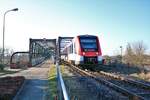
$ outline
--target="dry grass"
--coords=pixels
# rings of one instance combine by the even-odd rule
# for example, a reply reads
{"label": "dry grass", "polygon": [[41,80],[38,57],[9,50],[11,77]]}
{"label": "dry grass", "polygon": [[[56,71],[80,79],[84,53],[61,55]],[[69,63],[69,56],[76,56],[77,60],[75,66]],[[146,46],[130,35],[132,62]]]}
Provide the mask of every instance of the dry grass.
{"label": "dry grass", "polygon": [[135,73],[130,75],[140,79],[147,81],[149,81],[150,83],[150,72],[146,73],[143,72],[139,73]]}
{"label": "dry grass", "polygon": [[60,68],[62,75],[62,76],[66,76],[65,71],[65,66],[63,65],[61,65]]}
{"label": "dry grass", "polygon": [[[48,76],[49,81],[50,93],[50,100],[55,100],[56,96],[58,96],[57,92],[58,94],[57,89],[57,70],[55,65],[51,65]],[[60,69],[63,77],[64,76],[65,76],[64,70],[65,70],[64,66],[62,65],[61,64]]]}
{"label": "dry grass", "polygon": [[148,73],[142,73],[144,72],[138,74],[138,76],[142,79],[148,81],[150,81],[150,72]]}
{"label": "dry grass", "polygon": [[56,66],[55,65],[51,65],[50,70],[48,76],[49,83],[50,91],[50,100],[54,100],[57,95],[57,82],[56,77],[57,79],[56,72]]}

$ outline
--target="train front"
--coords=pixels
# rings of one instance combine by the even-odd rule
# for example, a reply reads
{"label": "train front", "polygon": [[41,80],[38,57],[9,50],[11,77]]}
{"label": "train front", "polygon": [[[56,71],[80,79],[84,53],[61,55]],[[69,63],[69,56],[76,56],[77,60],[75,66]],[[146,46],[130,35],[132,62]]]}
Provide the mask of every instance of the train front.
{"label": "train front", "polygon": [[80,35],[82,36],[78,36],[80,47],[80,53],[83,57],[83,64],[91,64],[89,65],[94,64],[103,64],[102,55],[100,46],[99,39],[97,36],[89,35]]}

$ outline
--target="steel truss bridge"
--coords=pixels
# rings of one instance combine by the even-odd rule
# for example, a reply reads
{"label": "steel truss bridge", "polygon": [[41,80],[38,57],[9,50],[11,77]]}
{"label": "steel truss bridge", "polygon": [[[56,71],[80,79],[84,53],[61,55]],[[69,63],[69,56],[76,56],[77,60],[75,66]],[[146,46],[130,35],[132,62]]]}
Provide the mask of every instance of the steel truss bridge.
{"label": "steel truss bridge", "polygon": [[26,67],[24,66],[29,67],[34,66],[41,63],[45,60],[48,59],[52,59],[53,63],[54,63],[57,61],[55,60],[60,61],[60,59],[62,55],[66,55],[66,53],[62,53],[62,51],[66,45],[70,43],[72,41],[73,37],[58,37],[58,39],[45,39],[47,38],[41,39],[34,39],[30,38],[29,41],[29,51],[18,51],[13,53],[10,60],[10,64],[11,68],[15,68]]}

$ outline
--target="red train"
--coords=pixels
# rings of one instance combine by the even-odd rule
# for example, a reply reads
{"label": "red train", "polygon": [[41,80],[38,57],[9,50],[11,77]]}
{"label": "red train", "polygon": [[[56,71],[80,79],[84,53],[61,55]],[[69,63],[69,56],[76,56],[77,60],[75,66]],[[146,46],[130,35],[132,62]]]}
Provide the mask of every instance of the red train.
{"label": "red train", "polygon": [[72,41],[72,42],[65,47],[62,52],[67,52],[67,56],[66,56],[65,60],[69,61],[69,62],[74,64],[76,65],[95,64],[103,64],[102,54],[100,45],[99,40],[100,39],[96,36],[92,35],[78,35],[80,36],[76,36]]}

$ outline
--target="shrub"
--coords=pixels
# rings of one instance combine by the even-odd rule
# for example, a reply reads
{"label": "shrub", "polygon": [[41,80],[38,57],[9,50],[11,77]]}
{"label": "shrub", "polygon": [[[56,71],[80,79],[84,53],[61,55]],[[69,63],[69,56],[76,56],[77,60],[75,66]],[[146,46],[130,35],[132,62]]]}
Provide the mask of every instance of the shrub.
{"label": "shrub", "polygon": [[0,64],[0,70],[3,70],[5,66],[4,64]]}

